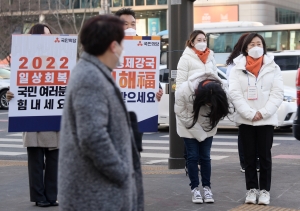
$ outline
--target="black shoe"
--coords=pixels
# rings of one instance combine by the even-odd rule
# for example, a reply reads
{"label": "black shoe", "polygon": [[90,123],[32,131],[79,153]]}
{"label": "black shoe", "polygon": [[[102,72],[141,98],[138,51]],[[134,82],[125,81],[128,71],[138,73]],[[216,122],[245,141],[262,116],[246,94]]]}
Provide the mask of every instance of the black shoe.
{"label": "black shoe", "polygon": [[59,203],[56,201],[50,201],[50,206],[59,206]]}
{"label": "black shoe", "polygon": [[49,207],[50,205],[51,204],[47,201],[39,201],[41,202],[36,202],[36,206],[41,207]]}

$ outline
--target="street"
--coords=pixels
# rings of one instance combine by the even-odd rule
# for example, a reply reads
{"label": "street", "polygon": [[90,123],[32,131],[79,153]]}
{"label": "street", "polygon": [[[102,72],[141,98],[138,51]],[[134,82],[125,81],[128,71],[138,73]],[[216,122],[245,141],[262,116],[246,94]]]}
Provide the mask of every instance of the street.
{"label": "street", "polygon": [[[145,207],[146,210],[160,210],[164,211],[171,210],[211,210],[215,211],[230,210],[250,210],[251,206],[242,204],[246,193],[244,181],[244,174],[240,172],[237,144],[237,129],[219,129],[217,134],[214,138],[211,155],[212,163],[212,188],[216,202],[212,204],[195,205],[190,201],[189,180],[183,169],[177,170],[169,170],[167,164],[169,153],[169,130],[167,126],[160,126],[158,133],[145,133],[143,137],[143,144],[142,161],[144,177]],[[0,211],[12,210],[35,210],[42,209],[35,206],[29,200],[29,195],[27,165],[27,153],[22,144],[22,133],[7,133],[8,117],[7,111],[1,109],[0,114],[0,185],[1,189],[0,196]],[[271,204],[268,208],[261,206],[259,210],[272,210],[279,207],[286,208],[291,208],[300,210],[300,203],[298,199],[300,198],[300,142],[295,140],[291,130],[276,130],[275,132],[272,152],[273,162],[273,171],[271,195]],[[50,207],[46,210],[58,210],[58,207]]]}

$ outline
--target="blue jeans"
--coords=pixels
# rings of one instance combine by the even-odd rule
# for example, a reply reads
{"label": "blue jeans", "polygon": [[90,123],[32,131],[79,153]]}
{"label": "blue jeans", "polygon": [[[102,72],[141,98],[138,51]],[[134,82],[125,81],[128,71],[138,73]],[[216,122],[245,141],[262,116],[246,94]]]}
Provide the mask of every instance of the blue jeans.
{"label": "blue jeans", "polygon": [[190,180],[190,185],[192,190],[196,187],[200,186],[199,185],[198,166],[199,159],[201,163],[201,179],[202,185],[203,187],[207,186],[210,187],[211,167],[211,163],[210,154],[212,143],[213,137],[209,137],[204,140],[205,141],[200,142],[195,139],[185,138],[184,139],[183,137],[187,155],[187,161],[188,173]]}

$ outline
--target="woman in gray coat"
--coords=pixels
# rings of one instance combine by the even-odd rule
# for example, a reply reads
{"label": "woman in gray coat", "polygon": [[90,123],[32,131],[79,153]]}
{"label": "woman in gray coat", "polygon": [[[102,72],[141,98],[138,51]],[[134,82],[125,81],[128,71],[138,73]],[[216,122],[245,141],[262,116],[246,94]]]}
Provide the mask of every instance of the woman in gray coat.
{"label": "woman in gray coat", "polygon": [[87,20],[81,31],[80,39],[84,52],[72,72],[69,82],[66,95],[61,127],[60,140],[59,171],[58,177],[60,210],[65,211],[139,211],[143,210],[143,196],[141,168],[139,155],[133,137],[131,126],[122,96],[112,77],[111,72],[122,59],[122,41],[124,37],[123,23],[119,18],[108,15],[100,15]]}
{"label": "woman in gray coat", "polygon": [[[36,203],[36,206],[43,207],[54,206],[58,206],[57,199],[57,182],[58,160],[59,133],[55,131],[51,131],[47,132],[27,132],[23,133],[23,143],[24,147],[27,147],[28,163],[29,184],[30,192],[30,200]],[[41,24],[36,24],[30,29],[29,34],[51,34],[50,30],[47,25]],[[6,95],[7,101],[11,100],[14,96],[12,92],[8,91]]]}

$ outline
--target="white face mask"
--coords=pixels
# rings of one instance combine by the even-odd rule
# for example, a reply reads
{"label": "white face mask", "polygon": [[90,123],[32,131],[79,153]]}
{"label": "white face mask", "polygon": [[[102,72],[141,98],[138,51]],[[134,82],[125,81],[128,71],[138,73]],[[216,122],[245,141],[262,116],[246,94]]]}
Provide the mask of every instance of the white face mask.
{"label": "white face mask", "polygon": [[207,47],[207,43],[205,42],[200,42],[196,44],[195,43],[195,48],[200,51],[205,51],[205,50]]}
{"label": "white face mask", "polygon": [[[118,59],[119,60],[117,66],[119,66],[123,64],[124,62],[124,55],[125,51],[124,52],[123,48],[121,52],[119,56],[117,53],[114,53]],[[122,47],[118,44],[121,49]]]}
{"label": "white face mask", "polygon": [[136,36],[136,30],[132,28],[129,28],[124,31],[125,32],[125,36]]}
{"label": "white face mask", "polygon": [[256,46],[252,48],[248,51],[248,55],[253,58],[255,59],[259,58],[263,55],[264,51],[263,48]]}

